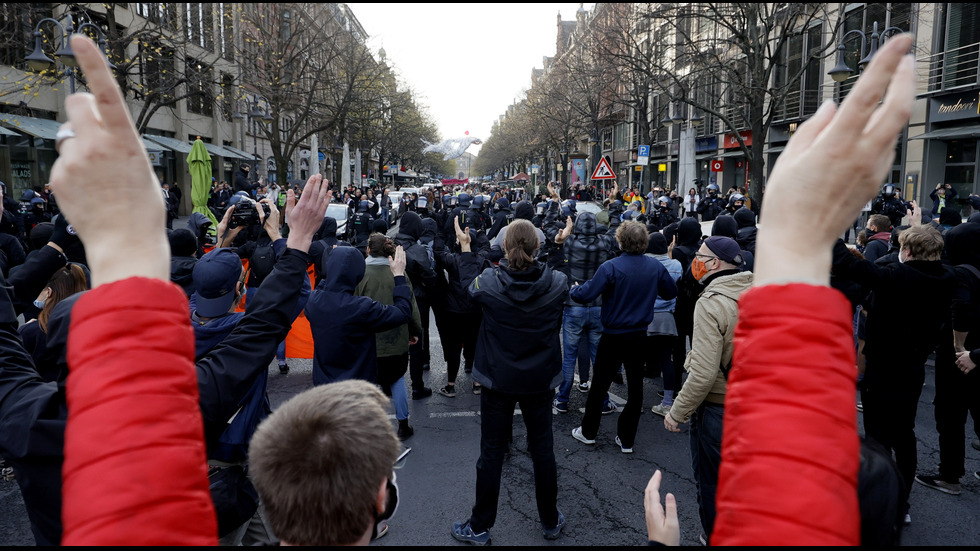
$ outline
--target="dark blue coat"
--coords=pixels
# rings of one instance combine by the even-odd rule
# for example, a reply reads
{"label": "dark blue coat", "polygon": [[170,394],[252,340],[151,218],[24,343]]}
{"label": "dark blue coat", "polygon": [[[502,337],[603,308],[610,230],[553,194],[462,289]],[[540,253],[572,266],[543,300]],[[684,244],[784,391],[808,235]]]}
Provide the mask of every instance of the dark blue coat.
{"label": "dark blue coat", "polygon": [[306,307],[306,316],[310,323],[314,344],[313,383],[317,385],[352,379],[377,382],[377,370],[376,333],[392,329],[408,322],[412,316],[411,291],[404,276],[396,277],[393,294],[394,304],[389,307],[367,297],[354,296],[354,290],[365,274],[365,261],[362,253],[353,247],[339,247],[331,253],[330,260],[324,267],[323,279],[311,295]]}

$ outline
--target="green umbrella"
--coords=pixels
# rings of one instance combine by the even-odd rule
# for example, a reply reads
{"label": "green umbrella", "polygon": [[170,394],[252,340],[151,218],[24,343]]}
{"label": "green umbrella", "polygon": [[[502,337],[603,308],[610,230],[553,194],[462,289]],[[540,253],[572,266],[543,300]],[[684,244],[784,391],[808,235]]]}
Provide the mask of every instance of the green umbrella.
{"label": "green umbrella", "polygon": [[198,212],[205,215],[212,221],[212,226],[208,229],[209,233],[216,235],[218,222],[216,218],[207,205],[209,199],[212,180],[212,171],[211,158],[202,140],[196,139],[186,160],[189,166],[191,177],[193,212]]}

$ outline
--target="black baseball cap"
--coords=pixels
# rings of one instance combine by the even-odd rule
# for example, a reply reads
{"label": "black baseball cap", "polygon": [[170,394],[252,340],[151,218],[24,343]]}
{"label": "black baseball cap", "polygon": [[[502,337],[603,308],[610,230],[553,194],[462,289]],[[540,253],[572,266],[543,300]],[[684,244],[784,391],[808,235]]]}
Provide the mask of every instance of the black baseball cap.
{"label": "black baseball cap", "polygon": [[214,318],[228,313],[235,301],[237,284],[241,277],[243,268],[242,263],[238,255],[228,248],[218,248],[204,255],[195,265],[193,271],[193,280],[196,291],[193,295],[198,316],[208,318]]}

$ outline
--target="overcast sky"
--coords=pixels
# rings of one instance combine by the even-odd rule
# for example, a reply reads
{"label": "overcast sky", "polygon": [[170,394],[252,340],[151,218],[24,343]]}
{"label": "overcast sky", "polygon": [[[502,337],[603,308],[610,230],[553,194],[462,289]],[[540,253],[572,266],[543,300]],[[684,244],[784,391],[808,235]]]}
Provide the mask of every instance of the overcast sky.
{"label": "overcast sky", "polygon": [[[574,20],[580,3],[532,3],[514,4],[480,3],[439,4],[419,3],[382,4],[376,3],[348,3],[354,14],[370,37],[368,44],[374,52],[383,47],[390,65],[394,67],[401,80],[416,92],[417,98],[427,109],[438,128],[442,139],[461,137],[468,133],[486,141],[494,122],[530,85],[532,68],[543,68],[543,58],[555,56],[558,13],[566,21]],[[474,146],[467,151],[476,154],[480,147]],[[585,9],[591,9],[594,4],[586,3]]]}

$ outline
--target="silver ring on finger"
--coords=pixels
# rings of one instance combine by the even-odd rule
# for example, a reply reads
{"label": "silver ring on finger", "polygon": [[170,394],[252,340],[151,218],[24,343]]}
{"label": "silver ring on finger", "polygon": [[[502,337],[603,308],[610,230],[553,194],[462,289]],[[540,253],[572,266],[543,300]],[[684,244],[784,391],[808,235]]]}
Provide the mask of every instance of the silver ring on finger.
{"label": "silver ring on finger", "polygon": [[55,139],[55,147],[56,151],[59,150],[60,146],[62,142],[68,139],[75,138],[76,135],[67,122],[59,128],[56,134]]}

